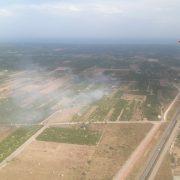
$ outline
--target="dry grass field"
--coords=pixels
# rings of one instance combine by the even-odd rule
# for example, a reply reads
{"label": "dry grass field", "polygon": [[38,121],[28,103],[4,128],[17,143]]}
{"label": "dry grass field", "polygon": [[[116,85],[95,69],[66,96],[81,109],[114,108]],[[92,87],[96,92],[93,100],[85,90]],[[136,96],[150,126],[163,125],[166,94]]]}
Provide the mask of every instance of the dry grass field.
{"label": "dry grass field", "polygon": [[162,180],[160,179],[167,180],[173,180],[173,177],[171,168],[170,164],[171,166],[170,160],[170,156],[171,155],[167,154],[162,163],[159,169],[155,178],[155,180]]}
{"label": "dry grass field", "polygon": [[35,141],[18,156],[4,168],[0,169],[0,177],[3,179],[10,180],[14,179],[21,180],[37,180],[41,179],[45,180],[54,179],[52,180],[61,179],[66,179],[70,180],[79,179],[111,179],[124,163],[135,149],[151,128],[153,124],[149,123],[141,124],[133,123],[127,124],[105,124],[104,125],[98,124],[93,124],[90,129],[96,130],[100,130],[103,135],[100,141],[96,146],[92,146],[72,144],[57,143],[53,142],[41,141]]}
{"label": "dry grass field", "polygon": [[178,133],[178,134],[175,140],[175,142],[172,149],[171,150],[171,155],[172,159],[171,157],[171,162],[173,174],[175,176],[180,176],[180,129]]}
{"label": "dry grass field", "polygon": [[87,167],[86,176],[87,179],[112,179],[112,178],[117,172],[125,162],[138,145],[148,132],[152,126],[149,122],[149,124],[140,124],[132,123],[130,124],[121,124],[119,125],[115,124],[111,125],[107,125],[105,128],[104,134],[100,144],[94,153]]}
{"label": "dry grass field", "polygon": [[7,166],[0,170],[0,177],[7,180],[17,179],[18,180],[41,180],[39,179],[47,180],[54,179],[52,180],[61,179],[79,179],[81,176],[81,171],[83,171],[85,165],[88,160],[92,155],[94,151],[95,147],[91,146],[92,147],[86,146],[54,143],[52,142],[47,142],[35,141],[19,156]]}
{"label": "dry grass field", "polygon": [[140,174],[141,173],[144,166],[144,164],[148,158],[153,149],[158,142],[164,131],[168,124],[169,123],[162,123],[160,127],[146,149],[146,150],[139,161],[137,161],[136,165],[131,172],[127,179],[130,180],[136,180],[134,179],[138,180],[138,178]]}

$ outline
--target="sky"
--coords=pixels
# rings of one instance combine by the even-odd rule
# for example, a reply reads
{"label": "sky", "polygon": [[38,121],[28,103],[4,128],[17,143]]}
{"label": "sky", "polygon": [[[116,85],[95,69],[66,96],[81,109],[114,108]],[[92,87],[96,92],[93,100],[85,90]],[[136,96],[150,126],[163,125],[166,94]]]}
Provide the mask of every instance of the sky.
{"label": "sky", "polygon": [[30,39],[28,40],[47,39],[87,39],[91,40],[96,39],[107,39],[117,41],[121,40],[126,41],[149,40],[164,41],[168,40],[172,41],[180,39],[180,0],[93,0],[89,1],[85,0],[0,0],[0,40],[8,40],[12,39],[17,40]]}

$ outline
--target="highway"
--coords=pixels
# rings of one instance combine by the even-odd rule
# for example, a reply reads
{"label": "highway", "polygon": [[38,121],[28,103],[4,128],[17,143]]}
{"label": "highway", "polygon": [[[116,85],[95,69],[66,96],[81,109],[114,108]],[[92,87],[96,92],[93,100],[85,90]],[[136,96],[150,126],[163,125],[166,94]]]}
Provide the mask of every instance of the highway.
{"label": "highway", "polygon": [[178,111],[164,132],[157,146],[155,147],[146,163],[142,172],[139,179],[142,180],[148,180],[158,160],[160,155],[166,144],[166,143],[171,135],[174,129],[178,123],[177,122],[177,118],[180,112],[180,111]]}

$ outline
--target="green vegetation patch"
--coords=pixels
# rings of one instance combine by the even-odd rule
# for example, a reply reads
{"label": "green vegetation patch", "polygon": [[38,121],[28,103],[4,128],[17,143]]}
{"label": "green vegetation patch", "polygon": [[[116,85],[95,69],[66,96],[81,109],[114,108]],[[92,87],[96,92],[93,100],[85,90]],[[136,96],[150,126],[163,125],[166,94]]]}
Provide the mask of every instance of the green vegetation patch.
{"label": "green vegetation patch", "polygon": [[115,93],[116,94],[112,97],[116,99],[119,98],[120,99],[122,97],[123,93],[124,92],[120,89]]}
{"label": "green vegetation patch", "polygon": [[176,146],[180,147],[180,133],[179,133],[176,138]]}
{"label": "green vegetation patch", "polygon": [[37,140],[44,141],[56,142],[65,143],[75,144],[86,145],[96,145],[100,138],[101,134],[101,133],[94,131],[89,130],[86,128],[67,128],[55,127],[51,127],[46,129],[37,137]]}
{"label": "green vegetation patch", "polygon": [[38,126],[33,126],[21,127],[19,128],[14,132],[6,138],[1,142],[0,143],[0,162],[1,162],[12,153],[20,146],[32,136],[35,132],[41,128],[41,126],[36,125]]}
{"label": "green vegetation patch", "polygon": [[85,121],[86,119],[86,114],[89,113],[87,112],[91,110],[92,106],[87,106],[83,108],[80,110],[80,113],[77,113],[73,115],[72,120],[74,122]]}
{"label": "green vegetation patch", "polygon": [[126,108],[125,106],[122,116],[122,118],[121,119],[125,121],[127,121],[131,120],[132,117],[134,112],[135,102],[136,101],[133,101],[128,104],[126,104]]}
{"label": "green vegetation patch", "polygon": [[114,110],[111,116],[110,120],[112,121],[116,121],[118,117],[123,109],[127,104],[127,101],[122,99],[118,101],[117,102],[114,106]]}
{"label": "green vegetation patch", "polygon": [[104,120],[107,115],[109,111],[113,106],[115,102],[115,100],[108,97],[104,97],[99,101],[98,101],[96,105],[98,106],[94,112],[89,116],[88,121],[104,121]]}
{"label": "green vegetation patch", "polygon": [[161,87],[161,93],[165,101],[166,99],[167,102],[172,100],[173,99],[174,99],[178,92],[176,88],[172,86],[163,86],[165,87]]}
{"label": "green vegetation patch", "polygon": [[145,117],[149,119],[150,120],[157,120],[158,115],[160,111],[159,107],[160,105],[158,99],[156,95],[148,95],[144,104],[143,109],[143,110]]}

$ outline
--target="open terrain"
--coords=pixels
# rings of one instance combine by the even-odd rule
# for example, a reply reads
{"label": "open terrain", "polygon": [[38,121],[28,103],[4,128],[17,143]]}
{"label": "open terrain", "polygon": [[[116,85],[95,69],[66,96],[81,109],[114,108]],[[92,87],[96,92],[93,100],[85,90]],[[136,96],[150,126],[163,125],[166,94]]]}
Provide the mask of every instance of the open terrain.
{"label": "open terrain", "polygon": [[170,163],[173,176],[179,178],[180,176],[180,131],[179,131],[177,136],[171,148],[170,155],[171,158],[170,161],[171,159]]}
{"label": "open terrain", "polygon": [[[176,47],[166,46],[140,46],[116,45],[98,46],[85,45],[81,46],[71,45],[50,44],[46,45],[30,45],[24,46],[20,45],[6,45],[0,46],[0,162],[6,162],[0,164],[0,178],[8,180],[55,179],[111,179],[124,168],[128,179],[134,179],[138,177],[144,164],[161,137],[168,123],[179,109],[179,101],[173,102],[179,90],[178,84],[180,80],[179,61],[177,60],[180,55]],[[179,173],[177,142],[174,147],[176,157],[174,173]],[[163,169],[167,167],[165,163],[159,171],[157,177],[163,176]],[[126,168],[131,161],[131,171]],[[155,134],[149,132],[156,128]],[[148,132],[151,135],[148,139]]]}
{"label": "open terrain", "polygon": [[0,162],[1,162],[6,158],[14,151],[26,141],[39,129],[42,127],[40,126],[29,126],[25,127],[22,127],[18,128],[8,136],[1,141],[0,144]]}
{"label": "open terrain", "polygon": [[159,179],[169,180],[173,180],[173,175],[171,169],[171,162],[170,158],[171,158],[169,154],[167,154],[162,163],[159,169],[155,178],[155,180],[161,180]]}
{"label": "open terrain", "polygon": [[136,179],[138,180],[146,161],[148,160],[148,158],[150,155],[153,149],[156,145],[161,137],[163,133],[167,127],[168,123],[165,122],[161,124],[160,125],[156,131],[154,133],[152,138],[150,138],[150,140],[143,151],[141,152],[140,156],[141,156],[137,161],[135,165],[132,169],[127,177],[128,180],[132,180]]}
{"label": "open terrain", "polygon": [[[5,167],[0,170],[0,177],[8,179],[12,179],[14,176],[17,179],[30,179],[34,178],[36,179],[40,178],[47,179],[53,178],[54,179],[59,179],[61,176],[64,179],[87,179],[91,178],[102,179],[106,178],[107,179],[111,178],[127,159],[134,150],[138,145],[140,141],[144,138],[152,126],[150,123],[146,124],[140,124],[132,123],[134,124],[104,125],[92,125],[92,129],[97,131],[99,129],[103,131],[103,135],[100,141],[97,145],[93,146],[82,145],[62,143],[58,143],[43,141],[35,141],[19,155],[10,163]],[[143,126],[143,131],[141,130]],[[98,173],[100,171],[103,173]]]}

